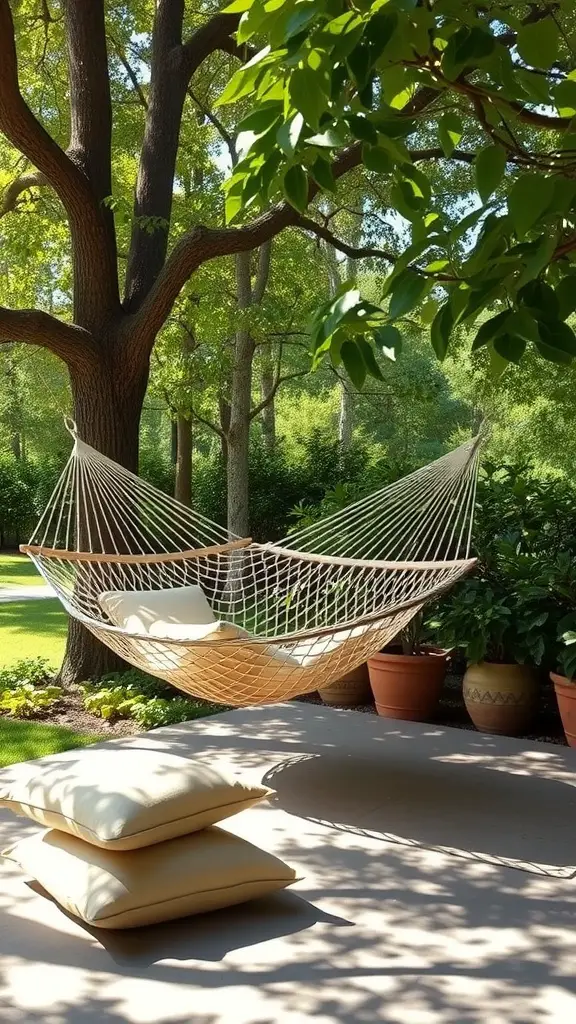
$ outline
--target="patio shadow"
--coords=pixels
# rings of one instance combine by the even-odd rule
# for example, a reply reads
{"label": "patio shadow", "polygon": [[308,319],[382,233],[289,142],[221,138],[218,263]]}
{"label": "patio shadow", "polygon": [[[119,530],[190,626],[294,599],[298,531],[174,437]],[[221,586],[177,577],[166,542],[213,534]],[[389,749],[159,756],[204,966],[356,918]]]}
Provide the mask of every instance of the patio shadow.
{"label": "patio shadow", "polygon": [[573,842],[572,811],[575,793],[574,787],[556,780],[492,770],[485,766],[419,756],[412,747],[409,756],[383,752],[380,756],[321,753],[296,757],[279,764],[264,776],[263,782],[277,791],[272,801],[285,812],[344,831],[370,836],[398,844],[436,850],[460,857],[514,868],[549,877],[568,878],[576,877],[576,856]]}
{"label": "patio shadow", "polygon": [[[88,926],[56,904],[62,913],[96,940],[118,965],[148,966],[167,960],[222,962],[230,952],[274,939],[296,934],[320,923],[326,923],[333,927],[352,927],[351,922],[324,912],[294,893],[284,892],[241,905],[212,912],[173,920],[147,927],[117,930],[94,928]],[[26,884],[37,894],[55,902],[37,881],[30,881]]]}

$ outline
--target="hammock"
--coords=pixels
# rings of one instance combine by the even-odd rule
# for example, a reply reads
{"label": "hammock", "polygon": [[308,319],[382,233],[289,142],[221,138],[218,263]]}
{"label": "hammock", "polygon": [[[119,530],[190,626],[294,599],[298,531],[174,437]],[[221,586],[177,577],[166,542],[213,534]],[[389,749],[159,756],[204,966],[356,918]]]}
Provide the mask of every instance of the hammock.
{"label": "hammock", "polygon": [[[59,597],[67,612],[124,660],[191,695],[236,706],[272,703],[324,687],[355,668],[393,639],[427,601],[439,596],[475,565],[469,553],[480,438],[476,438],[424,468],[275,543],[259,543],[230,534],[220,526],[164,494],[86,444],[73,431],[74,450],[28,545],[21,545]],[[110,609],[110,591],[145,592],[152,606],[154,593],[190,586],[200,587],[218,624],[211,628],[157,629],[119,625]]]}

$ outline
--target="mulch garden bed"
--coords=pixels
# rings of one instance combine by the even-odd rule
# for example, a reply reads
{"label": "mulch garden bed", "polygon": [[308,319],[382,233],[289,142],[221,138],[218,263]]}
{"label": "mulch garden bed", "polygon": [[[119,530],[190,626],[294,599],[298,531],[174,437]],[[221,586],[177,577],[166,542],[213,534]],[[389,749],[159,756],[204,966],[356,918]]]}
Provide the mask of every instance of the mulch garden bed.
{"label": "mulch garden bed", "polygon": [[135,734],[144,730],[132,719],[121,719],[109,722],[88,712],[83,705],[83,698],[81,687],[76,685],[71,685],[63,688],[64,692],[56,705],[43,716],[36,716],[26,719],[26,721],[35,721],[53,725],[57,725],[72,729],[79,732],[102,734],[103,738],[113,738]]}
{"label": "mulch garden bed", "polygon": [[[63,726],[82,732],[100,734],[104,739],[136,734],[144,730],[132,719],[120,719],[110,722],[89,713],[83,706],[82,694],[80,686],[71,685],[65,688],[63,696],[56,706],[44,716],[36,716],[28,720]],[[539,706],[533,730],[520,737],[531,740],[566,745],[565,738],[556,703],[553,687],[549,681],[544,681],[540,687]],[[446,679],[437,715],[431,724],[474,731],[475,727],[468,716],[462,697],[462,676],[458,674],[449,674]],[[322,700],[316,693],[294,698],[303,702],[322,705]],[[347,710],[360,713],[376,714],[374,703],[371,703]]]}

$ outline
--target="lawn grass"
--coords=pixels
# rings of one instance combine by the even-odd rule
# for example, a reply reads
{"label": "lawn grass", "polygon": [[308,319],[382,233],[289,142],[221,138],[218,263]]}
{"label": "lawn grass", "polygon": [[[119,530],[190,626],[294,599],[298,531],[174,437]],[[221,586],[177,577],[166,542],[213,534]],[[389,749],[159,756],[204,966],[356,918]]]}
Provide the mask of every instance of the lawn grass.
{"label": "lawn grass", "polygon": [[85,746],[103,739],[101,735],[79,733],[64,727],[32,722],[0,718],[0,768],[14,763]]}
{"label": "lawn grass", "polygon": [[55,669],[60,666],[64,652],[67,624],[67,616],[58,600],[38,598],[0,603],[0,667],[5,667],[24,659],[40,657],[46,659]]}
{"label": "lawn grass", "polygon": [[0,588],[5,587],[33,586],[45,585],[44,578],[40,576],[31,560],[25,555],[0,553]]}

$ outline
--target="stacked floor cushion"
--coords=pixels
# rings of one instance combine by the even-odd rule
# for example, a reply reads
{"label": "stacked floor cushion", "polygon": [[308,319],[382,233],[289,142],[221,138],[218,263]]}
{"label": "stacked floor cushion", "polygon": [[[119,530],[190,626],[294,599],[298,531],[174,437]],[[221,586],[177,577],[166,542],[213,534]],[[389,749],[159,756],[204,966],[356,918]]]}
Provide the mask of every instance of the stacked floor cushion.
{"label": "stacked floor cushion", "polygon": [[296,880],[294,871],[276,857],[213,825],[271,795],[271,789],[239,780],[202,761],[145,748],[125,747],[112,743],[14,765],[0,771],[0,804],[49,828],[19,842],[3,853],[39,882],[64,908],[94,927],[127,928],[232,905],[282,889]]}

